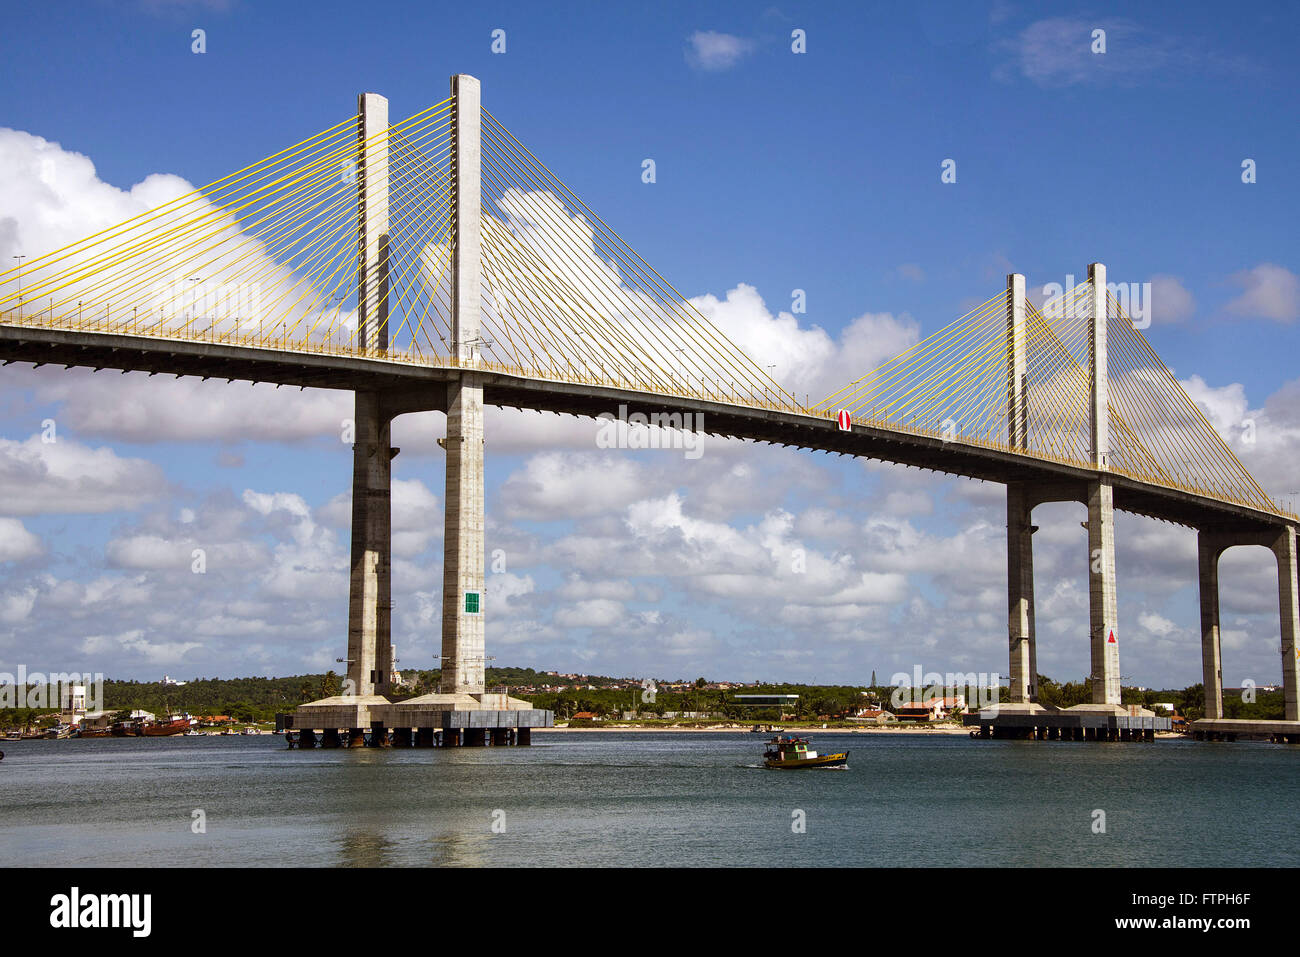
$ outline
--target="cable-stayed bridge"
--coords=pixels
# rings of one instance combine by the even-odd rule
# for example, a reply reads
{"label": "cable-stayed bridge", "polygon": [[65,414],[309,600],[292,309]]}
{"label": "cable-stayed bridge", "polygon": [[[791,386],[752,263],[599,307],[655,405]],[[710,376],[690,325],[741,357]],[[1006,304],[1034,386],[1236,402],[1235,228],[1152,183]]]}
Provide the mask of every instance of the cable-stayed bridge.
{"label": "cable-stayed bridge", "polygon": [[[1004,290],[901,355],[813,403],[799,400],[701,313],[480,104],[479,81],[457,74],[447,101],[392,124],[385,98],[360,95],[356,115],[210,185],[185,193],[64,247],[25,257],[0,276],[0,360],[351,390],[356,396],[347,696],[318,703],[312,728],[446,728],[448,712],[527,711],[527,705],[484,688],[483,403],[596,417],[624,407],[670,425],[688,413],[712,434],[882,460],[1002,483],[1008,488],[1009,646],[1012,702],[1035,714],[1037,668],[1033,616],[1032,509],[1048,501],[1079,501],[1088,507],[1092,708],[1120,711],[1113,512],[1119,509],[1198,528],[1207,733],[1233,734],[1240,726],[1222,719],[1217,570],[1221,551],[1238,544],[1266,545],[1278,558],[1286,734],[1300,731],[1296,519],[1270,499],[1191,400],[1107,287],[1104,265],[1090,264],[1086,280],[1037,308],[1026,296],[1024,276],[1011,275]],[[447,472],[441,691],[391,705],[389,427],[395,415],[428,409],[447,413]]]}

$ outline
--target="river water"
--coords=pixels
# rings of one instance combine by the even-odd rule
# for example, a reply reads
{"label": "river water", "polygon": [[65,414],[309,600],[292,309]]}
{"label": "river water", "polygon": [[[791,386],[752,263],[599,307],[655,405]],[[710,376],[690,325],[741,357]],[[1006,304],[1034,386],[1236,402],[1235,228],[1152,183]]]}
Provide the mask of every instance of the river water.
{"label": "river water", "polygon": [[770,771],[758,767],[765,737],[746,733],[538,733],[529,748],[288,750],[278,735],[4,742],[0,774],[0,855],[7,866],[649,865],[1076,866],[1300,866],[1300,748],[1281,744],[1162,741],[1146,744],[972,740],[967,737],[902,733],[882,735],[813,733],[813,747],[823,752],[852,750],[848,770]]}

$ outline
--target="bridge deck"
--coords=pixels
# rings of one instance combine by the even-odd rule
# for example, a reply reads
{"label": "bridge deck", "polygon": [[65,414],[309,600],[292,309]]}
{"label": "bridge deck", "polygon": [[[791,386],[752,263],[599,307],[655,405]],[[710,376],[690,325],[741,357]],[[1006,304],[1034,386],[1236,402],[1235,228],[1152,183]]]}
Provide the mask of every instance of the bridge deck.
{"label": "bridge deck", "polygon": [[[1061,500],[1084,500],[1087,483],[1099,474],[1090,469],[956,440],[856,424],[849,432],[839,430],[833,420],[803,411],[760,408],[691,397],[647,393],[625,388],[573,383],[488,371],[482,373],[485,402],[493,405],[593,417],[626,406],[629,413],[674,412],[704,414],[704,432],[733,438],[873,459],[991,482],[1031,482],[1056,488]],[[445,384],[461,370],[451,366],[186,340],[0,325],[0,361],[29,363],[269,383],[291,386],[385,393],[388,407],[398,413],[447,409]],[[1297,523],[1291,518],[1200,494],[1144,482],[1111,471],[1115,508],[1195,528],[1259,530]]]}

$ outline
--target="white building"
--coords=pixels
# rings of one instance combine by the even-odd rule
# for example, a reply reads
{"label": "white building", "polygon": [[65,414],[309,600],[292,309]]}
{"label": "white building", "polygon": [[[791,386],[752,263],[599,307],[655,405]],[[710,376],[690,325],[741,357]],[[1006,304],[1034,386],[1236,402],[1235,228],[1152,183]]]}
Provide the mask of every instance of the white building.
{"label": "white building", "polygon": [[82,685],[61,685],[61,712],[60,719],[62,723],[74,726],[79,725],[86,713],[86,687]]}

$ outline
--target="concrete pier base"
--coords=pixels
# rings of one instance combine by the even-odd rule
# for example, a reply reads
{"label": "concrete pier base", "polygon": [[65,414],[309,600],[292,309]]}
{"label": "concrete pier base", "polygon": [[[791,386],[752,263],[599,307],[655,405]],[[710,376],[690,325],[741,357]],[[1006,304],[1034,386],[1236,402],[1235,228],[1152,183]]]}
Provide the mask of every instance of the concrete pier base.
{"label": "concrete pier base", "polygon": [[435,730],[431,727],[421,727],[417,729],[415,744],[418,747],[431,747],[435,746]]}
{"label": "concrete pier base", "polygon": [[369,744],[372,747],[390,747],[391,745],[387,729],[382,721],[378,722],[372,722]]}
{"label": "concrete pier base", "polygon": [[320,741],[321,748],[338,748],[342,746],[341,738],[338,730],[334,728],[327,728],[323,730]]}
{"label": "concrete pier base", "polygon": [[1221,741],[1253,740],[1276,741],[1286,743],[1300,743],[1300,721],[1213,718],[1204,718],[1191,723],[1190,730],[1194,740]]}
{"label": "concrete pier base", "polygon": [[1153,741],[1155,732],[1172,730],[1171,718],[1159,717],[1144,709],[1134,709],[1137,714],[1124,707],[1083,705],[1068,709],[1050,709],[1035,705],[997,705],[963,717],[963,724],[972,729],[971,736],[982,738],[1061,741],[1121,742]]}
{"label": "concrete pier base", "polygon": [[399,748],[410,748],[413,744],[413,733],[411,728],[401,727],[393,729],[391,739],[392,746]]}
{"label": "concrete pier base", "polygon": [[482,728],[466,728],[464,732],[464,745],[467,747],[481,747],[486,745],[486,729]]}
{"label": "concrete pier base", "polygon": [[299,732],[297,746],[304,749],[311,749],[317,747],[317,739],[313,730],[309,729]]}

